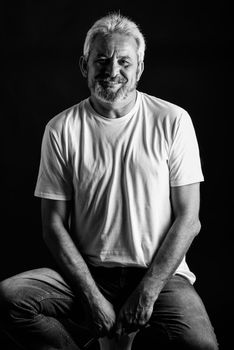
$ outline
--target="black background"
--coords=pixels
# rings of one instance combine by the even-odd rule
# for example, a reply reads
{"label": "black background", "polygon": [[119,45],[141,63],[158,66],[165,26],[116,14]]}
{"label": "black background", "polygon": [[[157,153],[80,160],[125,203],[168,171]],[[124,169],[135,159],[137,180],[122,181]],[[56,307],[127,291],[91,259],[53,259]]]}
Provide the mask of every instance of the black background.
{"label": "black background", "polygon": [[52,260],[41,238],[40,200],[33,196],[39,166],[41,140],[45,125],[53,116],[88,96],[88,90],[79,70],[78,63],[86,33],[95,20],[113,10],[119,10],[139,24],[146,38],[147,44],[144,72],[139,85],[140,90],[182,106],[190,113],[196,130],[199,143],[205,181],[201,186],[201,212],[202,230],[190,249],[187,259],[191,268],[197,276],[196,287],[203,299],[216,331],[221,349],[227,349],[231,330],[230,320],[233,301],[231,260],[231,236],[233,232],[232,213],[233,201],[231,176],[233,167],[233,156],[232,127],[233,111],[231,90],[233,89],[231,76],[232,62],[231,54],[232,44],[232,11],[228,2],[184,1],[144,1],[140,2],[116,1],[83,2],[70,0],[34,1],[23,0],[16,2],[4,2],[4,25],[2,45],[4,89],[1,123],[1,137],[3,144],[1,151],[2,222],[0,250],[0,280],[23,270],[50,265]]}

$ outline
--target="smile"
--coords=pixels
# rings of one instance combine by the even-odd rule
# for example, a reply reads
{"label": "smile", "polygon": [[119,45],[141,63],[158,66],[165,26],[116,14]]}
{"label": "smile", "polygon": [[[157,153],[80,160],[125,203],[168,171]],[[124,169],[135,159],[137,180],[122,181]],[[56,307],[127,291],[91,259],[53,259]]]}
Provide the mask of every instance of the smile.
{"label": "smile", "polygon": [[104,82],[103,86],[104,85],[111,87],[114,87],[118,85],[122,85],[122,83],[116,82]]}
{"label": "smile", "polygon": [[104,80],[98,80],[99,84],[103,86],[113,87],[127,83],[125,82],[127,81],[119,80],[108,80],[102,79]]}

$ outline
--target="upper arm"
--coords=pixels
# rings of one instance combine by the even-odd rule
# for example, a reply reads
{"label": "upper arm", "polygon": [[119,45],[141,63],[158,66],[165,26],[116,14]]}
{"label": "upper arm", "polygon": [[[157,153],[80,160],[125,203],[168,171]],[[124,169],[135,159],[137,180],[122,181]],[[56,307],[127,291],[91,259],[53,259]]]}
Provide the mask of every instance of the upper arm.
{"label": "upper arm", "polygon": [[69,152],[66,151],[66,144],[62,141],[64,137],[58,136],[57,132],[47,125],[43,137],[42,143],[40,164],[37,182],[34,194],[41,198],[46,198],[51,199],[57,201],[66,201],[72,199],[73,194],[72,171],[71,165],[69,161]]}
{"label": "upper arm", "polygon": [[200,183],[195,183],[183,186],[171,187],[171,196],[172,206],[175,217],[182,217],[182,216],[194,221],[199,221],[200,196]]}
{"label": "upper arm", "polygon": [[172,128],[172,132],[170,142],[168,163],[170,175],[170,183],[171,187],[184,186],[187,184],[192,184],[188,186],[194,187],[198,186],[199,187],[198,183],[204,180],[201,165],[198,143],[192,121],[188,113],[184,111],[179,118],[176,119],[174,123]]}
{"label": "upper arm", "polygon": [[61,225],[67,228],[69,224],[70,211],[71,207],[71,201],[44,199],[44,197],[41,201],[41,208],[42,222],[43,232],[45,233],[47,230],[52,228],[52,227],[57,225]]}

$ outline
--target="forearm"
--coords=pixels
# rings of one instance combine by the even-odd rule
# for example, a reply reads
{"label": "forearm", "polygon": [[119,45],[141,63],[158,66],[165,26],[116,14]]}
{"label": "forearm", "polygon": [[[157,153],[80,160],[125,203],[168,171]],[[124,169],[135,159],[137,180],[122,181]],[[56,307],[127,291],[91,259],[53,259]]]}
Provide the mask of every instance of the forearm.
{"label": "forearm", "polygon": [[64,225],[55,225],[51,224],[49,229],[46,230],[44,234],[44,238],[47,245],[58,264],[60,266],[64,276],[69,283],[75,294],[79,295],[84,301],[84,306],[86,305],[85,317],[82,325],[89,329],[97,339],[102,334],[108,334],[115,324],[116,315],[112,305],[102,294],[96,284],[90,272],[86,263],[81,254],[75,245]]}
{"label": "forearm", "polygon": [[178,267],[189,248],[194,238],[200,230],[200,224],[199,220],[191,220],[185,217],[178,217],[174,222],[167,234],[164,240],[156,253],[153,260],[142,281],[140,287],[144,289],[150,297],[157,299],[157,297],[170,277],[171,277]]}
{"label": "forearm", "polygon": [[83,297],[87,300],[94,300],[96,298],[100,297],[101,294],[92,276],[84,259],[78,249],[75,245],[66,228],[62,225],[54,224],[49,227],[44,229],[44,240],[54,258],[61,269],[63,274],[66,279],[70,284],[75,292]]}

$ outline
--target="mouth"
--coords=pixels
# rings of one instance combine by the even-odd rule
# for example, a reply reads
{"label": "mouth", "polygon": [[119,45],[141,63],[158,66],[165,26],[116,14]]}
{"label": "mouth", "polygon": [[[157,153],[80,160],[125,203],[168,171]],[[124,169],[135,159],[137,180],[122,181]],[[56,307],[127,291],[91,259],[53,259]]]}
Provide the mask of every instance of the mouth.
{"label": "mouth", "polygon": [[108,87],[112,88],[122,85],[126,83],[126,81],[122,79],[121,80],[119,79],[114,80],[106,79],[97,79],[98,83],[104,87]]}
{"label": "mouth", "polygon": [[117,82],[105,81],[107,82],[102,82],[102,84],[104,87],[108,87],[112,88],[113,86],[113,88],[117,86],[122,85],[122,83]]}

